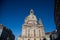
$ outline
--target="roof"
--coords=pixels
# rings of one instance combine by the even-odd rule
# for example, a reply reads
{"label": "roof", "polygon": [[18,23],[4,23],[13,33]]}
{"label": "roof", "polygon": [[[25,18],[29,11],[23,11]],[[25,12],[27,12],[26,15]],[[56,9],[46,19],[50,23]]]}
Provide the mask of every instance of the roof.
{"label": "roof", "polygon": [[44,33],[47,34],[51,34],[51,32],[46,32],[48,33]]}

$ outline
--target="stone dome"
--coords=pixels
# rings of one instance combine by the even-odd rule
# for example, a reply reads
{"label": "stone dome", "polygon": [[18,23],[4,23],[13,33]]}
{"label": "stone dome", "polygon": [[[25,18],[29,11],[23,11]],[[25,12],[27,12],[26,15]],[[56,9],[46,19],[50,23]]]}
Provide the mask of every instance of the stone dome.
{"label": "stone dome", "polygon": [[37,19],[35,15],[34,16],[34,12],[31,8],[30,13],[31,14],[27,16],[26,19],[29,20],[37,21]]}

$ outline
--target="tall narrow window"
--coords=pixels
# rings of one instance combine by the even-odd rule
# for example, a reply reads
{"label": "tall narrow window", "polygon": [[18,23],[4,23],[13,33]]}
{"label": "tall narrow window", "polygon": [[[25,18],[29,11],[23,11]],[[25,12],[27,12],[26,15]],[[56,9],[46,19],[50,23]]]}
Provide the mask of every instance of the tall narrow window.
{"label": "tall narrow window", "polygon": [[36,40],[35,37],[34,40]]}
{"label": "tall narrow window", "polygon": [[30,40],[29,38],[28,40]]}
{"label": "tall narrow window", "polygon": [[35,36],[35,28],[34,30],[34,38]]}
{"label": "tall narrow window", "polygon": [[39,31],[39,38],[40,36],[40,29]]}
{"label": "tall narrow window", "polygon": [[30,35],[30,29],[28,29],[28,38]]}
{"label": "tall narrow window", "polygon": [[41,40],[41,39],[40,38],[40,40]]}

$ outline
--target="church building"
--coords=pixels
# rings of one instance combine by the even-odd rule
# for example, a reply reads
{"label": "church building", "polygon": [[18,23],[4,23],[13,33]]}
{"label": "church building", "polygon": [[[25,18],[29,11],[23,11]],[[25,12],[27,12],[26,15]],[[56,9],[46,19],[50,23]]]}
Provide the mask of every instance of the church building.
{"label": "church building", "polygon": [[45,37],[44,27],[40,18],[38,21],[36,17],[34,14],[34,12],[32,8],[30,11],[30,14],[26,17],[23,25],[22,26],[22,33],[18,38],[18,40],[43,40]]}

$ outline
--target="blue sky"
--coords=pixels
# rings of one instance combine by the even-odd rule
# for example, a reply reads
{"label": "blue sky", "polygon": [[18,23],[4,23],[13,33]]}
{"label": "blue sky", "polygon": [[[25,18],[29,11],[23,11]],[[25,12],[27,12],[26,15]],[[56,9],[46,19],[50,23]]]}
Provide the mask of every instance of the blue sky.
{"label": "blue sky", "polygon": [[54,0],[1,0],[0,3],[1,3],[0,8],[0,24],[2,24],[6,26],[8,28],[12,30],[13,34],[17,37],[21,34],[22,30],[22,25],[24,22],[25,16],[26,18],[29,14],[30,9],[33,9],[34,11],[35,16],[36,14],[37,19],[40,18],[41,18],[45,29],[45,32],[51,32],[56,29],[56,27],[54,21]]}

